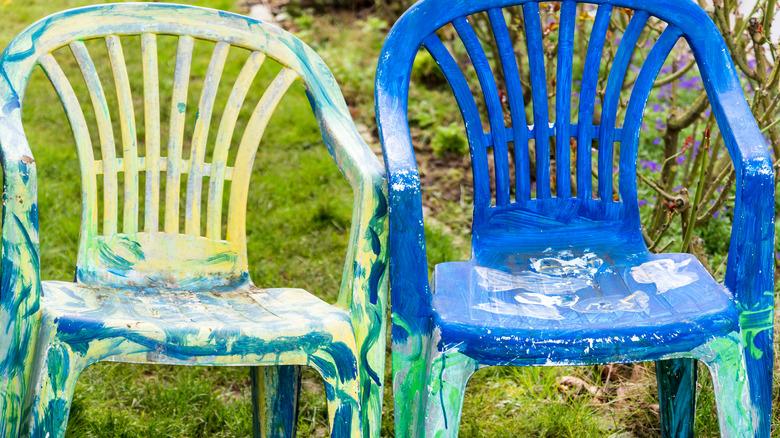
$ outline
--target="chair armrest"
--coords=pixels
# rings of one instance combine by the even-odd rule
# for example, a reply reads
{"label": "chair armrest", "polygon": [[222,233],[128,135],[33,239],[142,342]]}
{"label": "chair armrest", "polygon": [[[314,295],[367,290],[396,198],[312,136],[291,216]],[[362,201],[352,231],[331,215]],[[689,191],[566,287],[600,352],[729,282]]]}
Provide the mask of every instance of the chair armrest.
{"label": "chair armrest", "polygon": [[392,309],[394,321],[403,323],[403,330],[399,324],[394,324],[393,343],[403,343],[409,335],[429,333],[430,329],[428,322],[431,310],[431,289],[429,283],[423,218],[420,179],[407,124],[403,113],[403,119],[393,120],[388,124],[380,125],[386,166],[388,170],[388,181],[390,201],[390,280]]}
{"label": "chair armrest", "polygon": [[18,422],[21,418],[26,389],[28,385],[26,378],[32,370],[37,335],[40,323],[39,302],[41,290],[39,264],[39,251],[36,170],[34,161],[21,125],[20,110],[17,97],[4,82],[0,87],[0,160],[3,172],[3,207],[0,279],[0,377],[0,410],[9,421],[5,432],[12,436],[19,427]]}
{"label": "chair armrest", "polygon": [[387,285],[386,281],[388,250],[388,212],[387,189],[383,176],[377,172],[366,172],[357,184],[353,185],[353,205],[352,223],[349,236],[349,242],[341,288],[338,300],[339,304],[351,308],[353,312],[365,312],[367,306],[376,307],[377,312],[381,310],[378,316],[384,318],[383,312],[386,307],[387,295]]}
{"label": "chair armrest", "polygon": [[[323,137],[330,153],[342,173],[348,179],[353,191],[353,209],[348,248],[338,303],[345,307],[354,307],[356,302],[362,303],[366,297],[375,305],[379,293],[385,288],[384,297],[379,297],[386,303],[386,286],[384,280],[387,262],[387,191],[383,166],[359,134],[345,106],[343,112],[337,107],[326,110],[316,110]],[[355,293],[362,293],[364,298],[356,297]],[[371,275],[376,276],[369,281]]]}
{"label": "chair armrest", "polygon": [[732,291],[741,308],[753,312],[764,312],[770,328],[772,324],[773,283],[774,263],[774,173],[771,158],[764,139],[747,104],[740,88],[732,88],[727,91],[721,90],[713,107],[723,138],[733,162],[736,174],[734,215],[725,281],[726,286]]}
{"label": "chair armrest", "polygon": [[725,279],[725,284],[734,294],[743,322],[743,329],[752,330],[751,336],[756,336],[762,331],[769,330],[770,335],[773,323],[774,284],[773,280],[774,272],[774,178],[771,160],[767,159],[742,161],[737,169],[737,183],[732,232]]}
{"label": "chair armrest", "polygon": [[754,360],[761,360],[771,366],[772,357],[762,353],[766,346],[772,346],[773,311],[774,305],[773,283],[774,267],[774,173],[771,158],[764,139],[746,102],[740,88],[732,87],[727,91],[722,89],[712,106],[736,172],[736,191],[732,231],[725,280],[725,285],[734,295],[738,307],[742,334]]}
{"label": "chair armrest", "polygon": [[736,194],[732,230],[725,282],[726,286],[731,290],[744,316],[748,316],[755,321],[749,325],[755,325],[759,311],[764,325],[771,329],[772,325],[773,289],[774,179],[772,161],[763,136],[747,103],[730,54],[722,40],[713,40],[707,36],[718,34],[718,30],[710,20],[702,20],[703,26],[691,28],[686,36],[696,58],[708,97],[736,173]]}
{"label": "chair armrest", "polygon": [[341,117],[341,126],[321,125],[328,148],[353,188],[353,209],[348,248],[338,301],[339,305],[349,310],[358,350],[360,380],[368,385],[361,393],[364,435],[379,436],[381,424],[372,420],[377,413],[381,414],[384,378],[388,292],[388,211],[387,186],[384,176],[384,169],[378,159],[357,132],[351,118]]}

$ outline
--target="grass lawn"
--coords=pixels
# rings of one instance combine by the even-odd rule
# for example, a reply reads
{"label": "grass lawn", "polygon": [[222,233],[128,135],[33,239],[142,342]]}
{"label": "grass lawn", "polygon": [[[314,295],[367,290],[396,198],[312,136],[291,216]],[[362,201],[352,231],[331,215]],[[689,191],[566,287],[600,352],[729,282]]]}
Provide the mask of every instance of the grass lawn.
{"label": "grass lawn", "polygon": [[[336,298],[344,261],[351,210],[351,192],[326,151],[302,88],[295,84],[276,111],[261,144],[253,172],[247,218],[250,275],[260,287],[302,287],[332,303]],[[468,385],[460,436],[471,437],[647,437],[659,435],[656,390],[652,364],[630,366],[535,368],[492,368],[479,371]],[[250,437],[252,420],[248,369],[242,368],[188,367],[112,364],[91,365],[80,378],[66,436],[70,437]],[[73,280],[80,220],[80,194],[77,158],[62,107],[42,71],[34,71],[24,106],[25,128],[39,168],[39,198],[42,278]],[[360,125],[373,126],[373,73],[387,24],[370,16],[314,15],[294,20],[296,33],[322,55],[339,81]],[[469,239],[461,232],[468,209],[457,202],[442,201],[439,218],[427,227],[430,264],[466,257]],[[101,2],[78,0],[0,0],[0,48],[31,22],[56,11]],[[324,436],[327,432],[327,415],[323,383],[312,369],[305,369],[298,425],[298,436]],[[700,437],[717,436],[718,430],[709,374],[701,372],[697,426]],[[143,136],[139,39],[123,38],[136,104],[140,140]],[[172,78],[176,39],[160,36],[161,101],[168,102],[171,90],[164,78]],[[213,120],[218,120],[242,62],[231,55],[224,72]],[[197,43],[191,77],[201,79],[209,63],[211,46]],[[108,63],[99,61],[100,42],[89,43],[109,98],[114,98]],[[246,12],[237,0],[205,0],[184,2],[237,12]],[[251,91],[236,130],[236,140],[263,89],[257,86]],[[392,436],[392,393],[386,389],[382,436]],[[267,84],[280,68],[267,61],[256,82]],[[202,84],[195,79],[190,87],[189,108],[196,107]],[[65,49],[58,59],[66,70],[74,71],[75,63]],[[73,84],[82,102],[89,102],[84,84]],[[163,133],[167,132],[167,106],[162,103]],[[192,129],[194,114],[188,115],[188,133]],[[212,123],[211,137],[216,136],[216,121]],[[121,138],[115,125],[115,139]]]}

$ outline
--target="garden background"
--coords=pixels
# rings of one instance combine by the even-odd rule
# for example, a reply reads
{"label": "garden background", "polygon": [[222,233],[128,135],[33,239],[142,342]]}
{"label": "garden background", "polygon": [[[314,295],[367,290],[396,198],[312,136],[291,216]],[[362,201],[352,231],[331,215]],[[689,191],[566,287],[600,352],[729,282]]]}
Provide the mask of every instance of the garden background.
{"label": "garden background", "polygon": [[[336,298],[346,248],[351,212],[351,192],[325,150],[302,88],[297,84],[274,113],[255,162],[247,216],[250,270],[254,282],[261,287],[302,287],[332,303]],[[640,149],[639,177],[643,225],[648,246],[655,251],[684,251],[693,253],[722,281],[730,231],[734,178],[728,155],[718,134],[693,59],[683,41],[666,62],[646,110]],[[525,368],[494,367],[479,371],[468,384],[460,436],[521,437],[650,437],[660,435],[654,367],[652,363],[587,367]],[[89,367],[79,380],[66,437],[250,437],[252,420],[249,376],[246,368],[181,367],[115,364],[100,364]],[[202,0],[181,2],[231,11],[275,21],[313,47],[332,69],[363,137],[380,154],[373,111],[373,77],[382,42],[393,21],[412,2],[381,0]],[[454,99],[433,60],[422,51],[415,63],[410,101],[410,119],[423,185],[429,265],[468,257],[471,201],[469,160],[463,127]],[[34,71],[24,106],[25,128],[38,165],[42,278],[72,281],[75,264],[80,215],[79,174],[75,147],[60,103],[42,71]],[[739,8],[736,0],[701,1],[723,32],[742,79],[746,95],[776,160],[780,157],[780,68],[776,68],[777,38],[768,38],[777,1],[767,0]],[[0,47],[35,20],[60,10],[102,2],[82,0],[0,0]],[[328,429],[323,381],[312,369],[304,370],[297,436],[325,436]],[[699,437],[719,436],[710,374],[700,366],[696,424]],[[542,3],[548,83],[553,84],[557,25],[557,2]],[[630,10],[614,11],[598,89],[599,99]],[[575,38],[575,93],[595,8],[581,6],[576,28],[583,38]],[[176,39],[160,37],[161,97],[170,96],[174,56]],[[623,93],[628,96],[636,70],[663,26],[653,21],[639,42]],[[135,97],[140,100],[142,85],[139,41],[123,37]],[[506,16],[512,27],[522,74],[524,48],[519,10],[507,9]],[[382,435],[393,436],[393,408],[388,361]],[[208,65],[211,47],[196,44],[192,76],[201,79]],[[441,36],[467,73],[470,66],[465,51],[453,41],[453,30],[444,28]],[[220,88],[230,87],[242,64],[228,61]],[[772,431],[780,430],[780,388],[775,384]],[[482,41],[490,40],[484,16],[470,17]],[[189,97],[194,107],[202,84],[192,83]],[[102,77],[110,78],[110,68],[96,59]],[[215,118],[220,117],[227,93],[215,105]],[[260,70],[268,81],[279,69],[273,67]],[[78,96],[86,96],[86,86],[74,84]],[[263,89],[254,89],[247,100],[258,99]],[[138,124],[139,143],[143,144],[143,123]],[[109,81],[104,80],[107,96],[114,94]],[[554,85],[550,86],[550,104],[554,107]],[[235,131],[240,136],[247,113]],[[191,131],[195,114],[189,114],[188,126]]]}

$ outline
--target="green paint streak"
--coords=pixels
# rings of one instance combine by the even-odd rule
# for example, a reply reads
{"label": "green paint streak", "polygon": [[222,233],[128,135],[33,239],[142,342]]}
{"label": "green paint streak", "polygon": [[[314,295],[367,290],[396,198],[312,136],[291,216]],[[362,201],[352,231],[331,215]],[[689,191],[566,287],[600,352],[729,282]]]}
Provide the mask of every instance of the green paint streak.
{"label": "green paint streak", "polygon": [[[773,306],[771,300],[768,306],[758,302],[753,308],[749,309],[745,308],[739,303],[739,314],[740,326],[742,331],[743,343],[749,351],[751,356],[755,359],[761,359],[763,355],[763,351],[755,345],[754,340],[761,332],[773,329]],[[773,293],[769,292],[764,294],[771,297]]]}

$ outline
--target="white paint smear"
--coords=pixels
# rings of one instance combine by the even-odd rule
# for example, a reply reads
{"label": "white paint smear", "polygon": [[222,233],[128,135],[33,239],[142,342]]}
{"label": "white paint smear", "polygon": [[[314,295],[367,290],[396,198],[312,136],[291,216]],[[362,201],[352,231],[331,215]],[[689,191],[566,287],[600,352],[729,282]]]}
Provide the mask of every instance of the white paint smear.
{"label": "white paint smear", "polygon": [[645,292],[637,291],[632,294],[623,298],[616,296],[596,297],[583,300],[573,304],[571,308],[576,311],[583,313],[610,313],[619,311],[630,312],[643,312],[648,309],[649,298]]}
{"label": "white paint smear", "polygon": [[564,319],[555,305],[535,305],[524,304],[518,305],[504,302],[491,297],[490,302],[480,303],[473,307],[475,309],[485,311],[496,314],[503,315],[535,318],[549,320],[560,320]]}
{"label": "white paint smear", "polygon": [[[593,277],[603,264],[603,260],[593,253],[587,253],[579,257],[567,259],[552,257],[537,259],[531,259],[531,266],[533,270],[541,274],[559,277],[582,276]],[[571,255],[571,251],[564,251],[561,255]]]}
{"label": "white paint smear", "polygon": [[514,290],[522,290],[547,293],[556,295],[569,294],[590,287],[592,283],[592,277],[567,277],[553,276],[530,271],[525,272],[518,274],[510,274],[499,270],[476,266],[473,271],[478,275],[477,284],[485,290],[492,293]]}
{"label": "white paint smear", "polygon": [[699,279],[697,272],[683,272],[685,267],[690,264],[691,259],[687,259],[682,262],[677,263],[669,259],[649,261],[631,269],[631,274],[638,283],[649,284],[654,284],[659,294],[681,287],[688,285]]}

